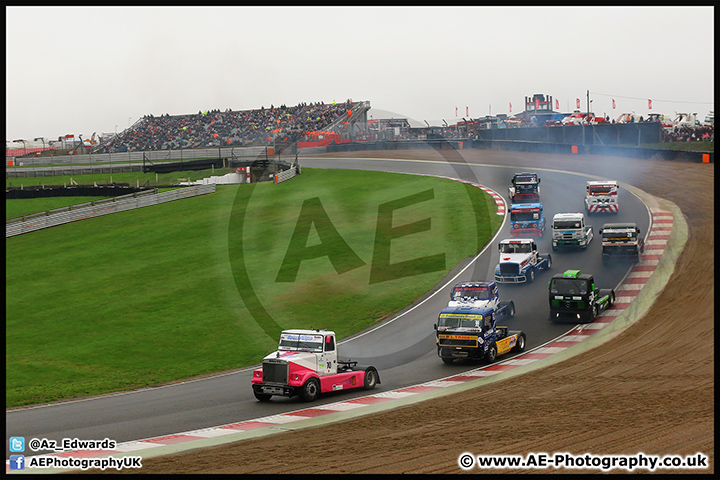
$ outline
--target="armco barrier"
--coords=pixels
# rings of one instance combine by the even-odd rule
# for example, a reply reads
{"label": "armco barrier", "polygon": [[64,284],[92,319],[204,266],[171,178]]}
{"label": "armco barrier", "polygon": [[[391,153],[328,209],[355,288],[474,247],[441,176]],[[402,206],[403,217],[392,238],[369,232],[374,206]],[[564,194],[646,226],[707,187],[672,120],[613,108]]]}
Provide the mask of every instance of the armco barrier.
{"label": "armco barrier", "polygon": [[292,178],[296,175],[297,171],[297,166],[293,166],[286,170],[280,172],[275,175],[274,183],[280,183],[284,181],[288,180]]}
{"label": "armco barrier", "polygon": [[180,188],[161,193],[136,196],[125,199],[92,204],[88,206],[46,215],[27,217],[23,220],[11,220],[6,223],[6,238],[25,233],[98,216],[124,211],[210,193],[214,193],[216,188],[215,184],[208,184]]}
{"label": "armco barrier", "polygon": [[194,149],[160,150],[124,152],[97,154],[64,155],[31,157],[12,157],[6,154],[6,160],[12,159],[15,167],[20,166],[42,166],[51,165],[55,166],[72,165],[80,165],[122,163],[140,163],[144,161],[157,162],[184,160],[235,158],[261,158],[267,154],[267,146],[252,146],[244,147],[235,146],[231,147],[214,147]]}

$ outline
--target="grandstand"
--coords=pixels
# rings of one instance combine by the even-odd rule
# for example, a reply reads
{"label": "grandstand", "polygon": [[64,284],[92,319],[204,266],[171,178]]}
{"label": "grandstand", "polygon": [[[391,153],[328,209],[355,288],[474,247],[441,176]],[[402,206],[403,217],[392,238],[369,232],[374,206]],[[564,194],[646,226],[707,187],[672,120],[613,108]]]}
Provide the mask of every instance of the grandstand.
{"label": "grandstand", "polygon": [[292,107],[283,106],[240,111],[201,111],[196,114],[172,116],[165,114],[159,116],[147,115],[131,127],[108,140],[93,147],[89,153],[106,153],[236,146],[254,146],[278,143],[291,143],[315,139],[319,136],[331,136],[338,140],[362,137],[366,129],[366,114],[370,107],[369,102],[354,102],[349,100],[341,103],[302,103]]}

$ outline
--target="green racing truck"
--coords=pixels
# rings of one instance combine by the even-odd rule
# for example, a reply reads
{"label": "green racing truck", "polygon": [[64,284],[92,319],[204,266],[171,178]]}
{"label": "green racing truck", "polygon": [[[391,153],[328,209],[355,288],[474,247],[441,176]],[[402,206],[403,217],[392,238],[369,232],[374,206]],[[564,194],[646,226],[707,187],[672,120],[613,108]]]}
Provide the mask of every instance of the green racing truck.
{"label": "green racing truck", "polygon": [[596,287],[593,275],[584,273],[580,270],[567,270],[561,274],[554,274],[549,283],[549,300],[550,310],[549,321],[557,323],[592,323],[600,313],[612,307],[615,300],[615,289],[600,289]]}

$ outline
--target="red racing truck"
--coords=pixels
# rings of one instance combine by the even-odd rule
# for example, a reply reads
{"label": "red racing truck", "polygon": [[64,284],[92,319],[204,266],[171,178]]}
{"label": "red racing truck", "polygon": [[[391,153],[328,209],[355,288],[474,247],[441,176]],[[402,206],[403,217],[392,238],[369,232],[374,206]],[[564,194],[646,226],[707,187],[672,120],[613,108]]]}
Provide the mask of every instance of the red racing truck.
{"label": "red racing truck", "polygon": [[335,332],[326,330],[314,330],[294,329],[281,332],[278,350],[264,357],[261,368],[254,370],[251,382],[254,395],[259,401],[267,401],[274,395],[290,397],[298,395],[305,401],[315,401],[321,393],[358,388],[372,389],[381,382],[376,368],[372,366],[360,366],[353,360],[339,360],[338,355]]}

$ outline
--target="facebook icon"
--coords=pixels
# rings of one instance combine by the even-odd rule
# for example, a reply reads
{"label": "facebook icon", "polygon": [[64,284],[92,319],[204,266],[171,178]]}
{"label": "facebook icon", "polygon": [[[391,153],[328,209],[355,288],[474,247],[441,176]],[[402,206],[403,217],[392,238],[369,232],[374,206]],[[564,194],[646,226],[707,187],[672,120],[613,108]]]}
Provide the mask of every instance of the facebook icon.
{"label": "facebook icon", "polygon": [[25,462],[24,455],[10,455],[9,463],[10,465],[10,469],[13,470],[24,470],[25,466]]}

